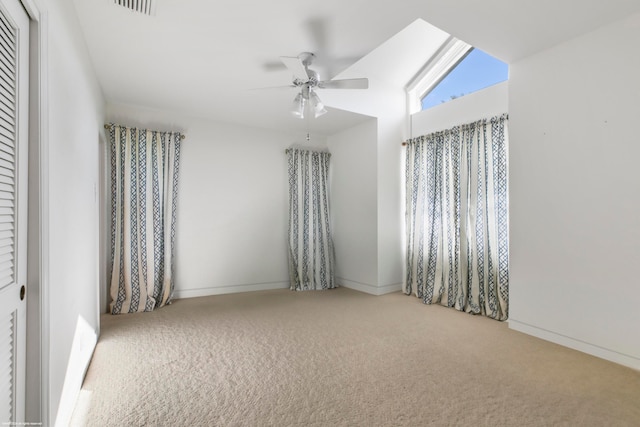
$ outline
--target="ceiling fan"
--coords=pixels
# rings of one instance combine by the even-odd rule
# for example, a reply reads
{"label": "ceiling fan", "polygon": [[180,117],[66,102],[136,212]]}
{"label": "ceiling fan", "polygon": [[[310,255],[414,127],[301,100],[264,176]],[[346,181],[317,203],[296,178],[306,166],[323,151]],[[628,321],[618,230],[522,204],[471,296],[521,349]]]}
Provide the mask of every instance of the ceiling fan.
{"label": "ceiling fan", "polygon": [[296,57],[291,57],[281,56],[280,60],[293,75],[293,82],[289,87],[299,89],[299,92],[293,101],[292,112],[297,118],[304,118],[306,104],[309,104],[313,111],[316,118],[327,112],[322,102],[316,93],[316,89],[368,89],[368,78],[363,78],[328,80],[320,80],[319,74],[314,70],[309,68],[315,58],[314,54],[310,52],[303,52]]}

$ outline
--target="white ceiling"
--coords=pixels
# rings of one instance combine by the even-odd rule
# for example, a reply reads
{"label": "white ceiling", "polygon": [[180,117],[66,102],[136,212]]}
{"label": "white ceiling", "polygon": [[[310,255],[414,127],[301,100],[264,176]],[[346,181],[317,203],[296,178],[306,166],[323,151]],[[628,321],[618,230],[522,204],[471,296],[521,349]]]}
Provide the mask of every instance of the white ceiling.
{"label": "white ceiling", "polygon": [[[156,15],[151,17],[132,12],[107,0],[70,0],[75,4],[94,66],[107,101],[167,110],[175,110],[198,117],[286,131],[300,131],[310,123],[313,132],[327,135],[364,119],[351,113],[334,110],[317,120],[306,121],[293,118],[287,111],[296,92],[289,90],[250,90],[256,88],[288,85],[291,81],[290,73],[278,65],[278,56],[294,56],[303,51],[315,51],[322,79],[334,75],[350,66],[420,18],[477,47],[507,62],[512,62],[640,10],[640,0],[483,0],[315,0],[278,0],[269,2],[254,0],[157,0]],[[388,43],[356,68],[365,77],[381,78],[402,87],[436,49],[444,33],[431,25],[413,25],[414,44],[407,45],[407,36],[395,38],[406,44],[402,48]]]}

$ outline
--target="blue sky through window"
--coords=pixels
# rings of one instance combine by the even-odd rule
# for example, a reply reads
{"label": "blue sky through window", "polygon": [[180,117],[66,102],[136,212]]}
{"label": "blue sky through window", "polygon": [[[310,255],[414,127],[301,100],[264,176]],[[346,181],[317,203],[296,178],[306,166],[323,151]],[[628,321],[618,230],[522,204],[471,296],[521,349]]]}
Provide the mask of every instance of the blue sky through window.
{"label": "blue sky through window", "polygon": [[485,88],[508,79],[508,65],[478,49],[473,49],[437,86],[422,99],[422,110],[426,109],[450,100]]}

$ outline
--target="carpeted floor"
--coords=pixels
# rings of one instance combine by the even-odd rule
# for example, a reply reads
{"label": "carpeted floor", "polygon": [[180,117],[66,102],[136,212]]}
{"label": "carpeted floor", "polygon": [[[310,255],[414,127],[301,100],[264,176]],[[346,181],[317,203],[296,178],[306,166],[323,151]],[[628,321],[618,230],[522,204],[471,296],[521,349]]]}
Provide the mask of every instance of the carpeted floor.
{"label": "carpeted floor", "polygon": [[103,426],[495,426],[640,426],[640,372],[510,330],[506,324],[438,306],[425,306],[416,298],[397,293],[377,297],[341,288],[322,292],[266,291],[179,300],[153,313],[102,317],[102,333],[83,387],[82,398],[73,417],[76,425]]}

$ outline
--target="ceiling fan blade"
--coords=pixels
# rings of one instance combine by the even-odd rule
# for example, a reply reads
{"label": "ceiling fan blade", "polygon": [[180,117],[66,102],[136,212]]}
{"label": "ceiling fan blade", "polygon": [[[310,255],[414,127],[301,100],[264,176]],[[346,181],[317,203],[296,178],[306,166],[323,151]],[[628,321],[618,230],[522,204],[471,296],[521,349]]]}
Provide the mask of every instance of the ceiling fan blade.
{"label": "ceiling fan blade", "polygon": [[368,89],[368,78],[356,78],[354,79],[346,79],[334,80],[322,81],[318,83],[318,88],[329,89]]}
{"label": "ceiling fan blade", "polygon": [[281,56],[280,59],[289,70],[291,71],[295,78],[300,80],[305,81],[309,80],[306,70],[300,58],[296,57],[289,57]]}
{"label": "ceiling fan blade", "polygon": [[330,55],[328,29],[329,23],[329,19],[325,17],[314,17],[306,21],[307,31],[314,46],[313,51],[317,57],[322,59],[322,64],[324,67],[321,74],[328,78],[333,78],[335,75],[332,65],[332,59]]}
{"label": "ceiling fan blade", "polygon": [[267,87],[249,88],[248,90],[254,91],[257,90],[279,90],[297,88],[297,86],[293,85],[287,85],[285,86],[273,86]]}
{"label": "ceiling fan blade", "polygon": [[286,66],[280,61],[270,61],[262,64],[262,68],[266,71],[270,72],[273,71],[281,71],[286,69]]}

